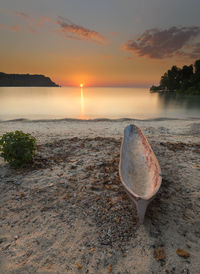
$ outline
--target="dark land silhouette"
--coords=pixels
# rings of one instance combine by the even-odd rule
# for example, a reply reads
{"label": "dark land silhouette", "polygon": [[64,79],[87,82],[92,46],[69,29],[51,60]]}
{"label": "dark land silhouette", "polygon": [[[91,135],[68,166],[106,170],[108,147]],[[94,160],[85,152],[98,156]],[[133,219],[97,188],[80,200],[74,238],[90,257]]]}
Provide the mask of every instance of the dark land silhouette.
{"label": "dark land silhouette", "polygon": [[172,66],[172,68],[166,72],[162,77],[161,75],[160,85],[158,86],[152,86],[150,89],[151,92],[176,92],[184,94],[196,94],[196,95],[200,94],[200,59],[195,61],[194,65],[188,65],[190,66],[184,65],[181,69],[176,66]]}
{"label": "dark land silhouette", "polygon": [[51,80],[50,78],[43,75],[39,75],[23,74],[9,74],[1,72],[0,73],[0,86],[5,87],[12,87],[10,86],[16,87],[20,87],[18,86],[25,87],[29,86],[32,87],[49,87],[49,86],[53,87],[57,87],[60,85],[58,85]]}

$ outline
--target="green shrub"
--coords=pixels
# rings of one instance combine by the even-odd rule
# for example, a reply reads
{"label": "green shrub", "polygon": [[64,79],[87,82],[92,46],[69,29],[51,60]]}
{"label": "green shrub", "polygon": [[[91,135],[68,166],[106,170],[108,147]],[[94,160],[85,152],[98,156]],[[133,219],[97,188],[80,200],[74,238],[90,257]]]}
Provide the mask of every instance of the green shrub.
{"label": "green shrub", "polygon": [[20,167],[32,161],[36,148],[36,139],[32,136],[21,131],[16,131],[14,132],[8,132],[3,135],[0,139],[0,156],[4,158],[5,161],[9,163],[12,167]]}

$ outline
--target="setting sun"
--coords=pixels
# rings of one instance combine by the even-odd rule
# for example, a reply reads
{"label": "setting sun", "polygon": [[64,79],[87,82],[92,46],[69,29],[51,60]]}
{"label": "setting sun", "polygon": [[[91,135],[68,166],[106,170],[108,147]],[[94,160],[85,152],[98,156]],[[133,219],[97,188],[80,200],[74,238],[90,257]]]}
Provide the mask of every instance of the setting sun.
{"label": "setting sun", "polygon": [[82,82],[80,85],[81,89],[84,85]]}

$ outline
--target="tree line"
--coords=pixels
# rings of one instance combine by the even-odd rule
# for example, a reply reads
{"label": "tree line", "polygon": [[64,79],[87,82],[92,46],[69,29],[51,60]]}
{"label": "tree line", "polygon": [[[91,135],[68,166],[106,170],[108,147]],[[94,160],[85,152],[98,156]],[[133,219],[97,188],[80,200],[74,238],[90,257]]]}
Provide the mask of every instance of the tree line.
{"label": "tree line", "polygon": [[13,86],[17,87],[28,86],[38,87],[47,86],[57,87],[58,85],[53,82],[50,78],[43,75],[39,75],[23,74],[9,74],[1,72],[0,73],[0,86],[8,87]]}
{"label": "tree line", "polygon": [[172,66],[172,68],[166,72],[165,72],[163,76],[161,76],[160,84],[159,86],[155,86],[153,85],[150,89],[151,92],[158,92],[156,91],[162,92],[169,91],[185,93],[192,94],[200,94],[200,59],[195,61],[194,66],[193,64],[189,65],[190,66],[185,65],[181,68],[180,68],[176,66]]}

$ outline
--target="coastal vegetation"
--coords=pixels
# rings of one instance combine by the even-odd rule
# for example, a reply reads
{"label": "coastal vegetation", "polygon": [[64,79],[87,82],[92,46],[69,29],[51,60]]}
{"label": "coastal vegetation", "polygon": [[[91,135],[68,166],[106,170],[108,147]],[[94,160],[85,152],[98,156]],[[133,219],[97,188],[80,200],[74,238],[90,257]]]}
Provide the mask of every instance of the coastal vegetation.
{"label": "coastal vegetation", "polygon": [[26,164],[31,162],[33,158],[36,148],[36,140],[34,137],[27,133],[27,134],[21,131],[17,131],[13,132],[8,132],[3,135],[0,139],[0,156],[4,158],[5,161],[9,163],[11,167],[20,167],[25,165]]}
{"label": "coastal vegetation", "polygon": [[163,76],[161,76],[160,84],[159,86],[155,86],[153,85],[150,89],[151,92],[164,92],[168,91],[181,93],[186,94],[199,94],[200,96],[200,59],[195,61],[194,65],[188,65],[190,66],[185,65],[181,68],[180,68],[176,66],[172,66],[172,68],[166,72],[165,72]]}
{"label": "coastal vegetation", "polygon": [[9,74],[1,72],[0,73],[0,86],[8,87],[9,86],[13,86],[17,87],[22,86],[30,86],[34,87],[47,86],[58,87],[58,85],[53,82],[50,78],[43,75],[39,75],[23,74]]}

